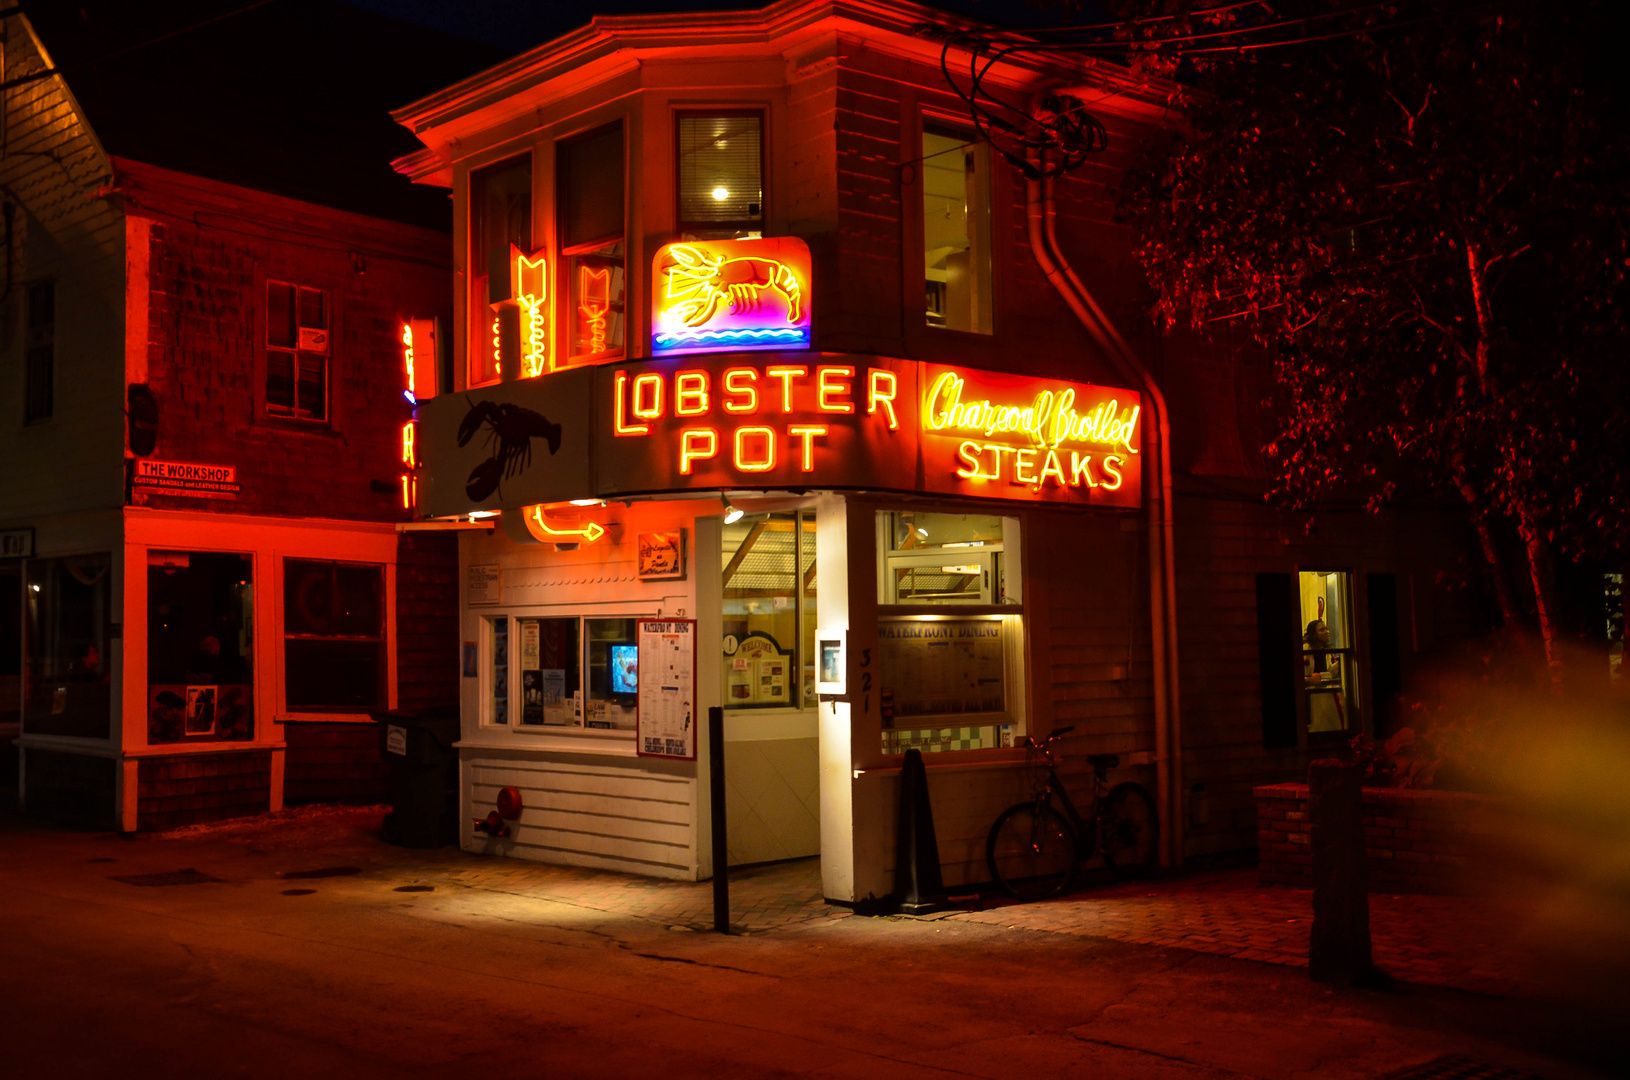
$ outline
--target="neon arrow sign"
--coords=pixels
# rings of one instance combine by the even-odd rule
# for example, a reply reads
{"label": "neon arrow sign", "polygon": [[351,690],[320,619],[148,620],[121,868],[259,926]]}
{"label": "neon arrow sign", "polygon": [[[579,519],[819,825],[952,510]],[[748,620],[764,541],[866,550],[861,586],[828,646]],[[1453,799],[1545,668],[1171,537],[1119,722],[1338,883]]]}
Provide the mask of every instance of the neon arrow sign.
{"label": "neon arrow sign", "polygon": [[605,534],[605,528],[597,523],[590,521],[573,528],[559,528],[549,523],[544,515],[542,504],[533,506],[525,512],[525,519],[528,530],[535,538],[542,542],[573,543],[593,543]]}

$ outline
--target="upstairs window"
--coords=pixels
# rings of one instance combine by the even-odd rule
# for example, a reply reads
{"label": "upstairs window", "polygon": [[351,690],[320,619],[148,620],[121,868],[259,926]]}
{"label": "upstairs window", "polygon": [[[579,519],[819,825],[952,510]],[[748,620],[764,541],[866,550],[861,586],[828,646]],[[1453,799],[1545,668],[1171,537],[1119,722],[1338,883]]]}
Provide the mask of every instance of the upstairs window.
{"label": "upstairs window", "polygon": [[990,162],[988,145],[966,134],[925,126],[922,139],[923,237],[925,262],[926,320],[930,326],[983,334],[992,333],[992,306]]}
{"label": "upstairs window", "polygon": [[[470,339],[468,384],[473,387],[497,382],[501,376],[501,314],[491,305],[509,299],[509,261],[511,244],[524,252],[532,252],[532,164],[530,154],[472,173],[470,182],[471,290],[469,310]],[[495,280],[503,284],[497,290],[490,286]]]}
{"label": "upstairs window", "polygon": [[676,153],[679,231],[684,239],[723,239],[760,236],[763,229],[762,114],[761,113],[682,114],[677,118]]}
{"label": "upstairs window", "polygon": [[25,398],[25,424],[52,418],[54,412],[54,281],[45,281],[30,286],[27,291]]}
{"label": "upstairs window", "polygon": [[269,415],[324,422],[329,419],[329,363],[330,347],[328,295],[324,290],[278,281],[267,281],[266,410]]}
{"label": "upstairs window", "polygon": [[625,343],[625,205],[623,128],[619,122],[559,145],[557,152],[558,216],[568,335],[566,354],[570,363],[621,355]]}

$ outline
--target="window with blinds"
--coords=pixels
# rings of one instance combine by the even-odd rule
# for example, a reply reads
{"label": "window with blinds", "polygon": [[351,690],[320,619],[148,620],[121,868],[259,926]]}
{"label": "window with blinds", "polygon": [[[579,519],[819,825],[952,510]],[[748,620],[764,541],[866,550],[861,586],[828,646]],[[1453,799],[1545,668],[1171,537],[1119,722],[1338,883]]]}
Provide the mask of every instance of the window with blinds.
{"label": "window with blinds", "polygon": [[761,234],[763,224],[763,150],[762,113],[682,114],[677,118],[677,178],[679,231],[688,239],[717,239]]}

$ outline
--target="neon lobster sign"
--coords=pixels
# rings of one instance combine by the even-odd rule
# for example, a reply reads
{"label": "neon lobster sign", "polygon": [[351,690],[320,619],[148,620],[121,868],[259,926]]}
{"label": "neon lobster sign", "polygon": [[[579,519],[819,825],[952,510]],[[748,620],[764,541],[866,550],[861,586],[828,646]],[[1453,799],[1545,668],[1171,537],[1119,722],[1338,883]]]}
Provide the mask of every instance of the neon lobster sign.
{"label": "neon lobster sign", "polygon": [[795,237],[682,242],[665,245],[656,254],[653,265],[652,356],[724,351],[809,348],[811,320],[811,262],[807,244]]}

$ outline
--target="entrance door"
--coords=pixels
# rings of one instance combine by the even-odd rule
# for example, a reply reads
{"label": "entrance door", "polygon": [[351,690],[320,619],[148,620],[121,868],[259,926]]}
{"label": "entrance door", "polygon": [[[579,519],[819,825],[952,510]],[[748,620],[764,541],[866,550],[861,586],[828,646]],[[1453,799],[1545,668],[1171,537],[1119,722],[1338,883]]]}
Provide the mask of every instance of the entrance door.
{"label": "entrance door", "polygon": [[739,865],[818,855],[820,848],[819,771],[814,689],[815,581],[815,524],[813,511],[751,515],[722,526],[722,684],[725,710],[726,798],[732,865]]}

